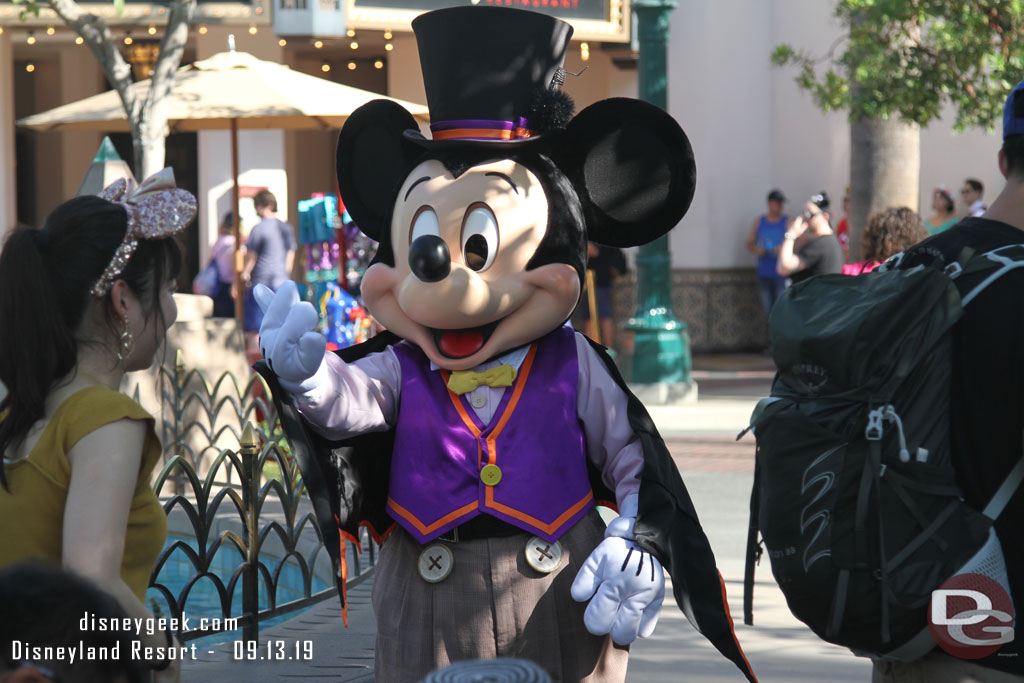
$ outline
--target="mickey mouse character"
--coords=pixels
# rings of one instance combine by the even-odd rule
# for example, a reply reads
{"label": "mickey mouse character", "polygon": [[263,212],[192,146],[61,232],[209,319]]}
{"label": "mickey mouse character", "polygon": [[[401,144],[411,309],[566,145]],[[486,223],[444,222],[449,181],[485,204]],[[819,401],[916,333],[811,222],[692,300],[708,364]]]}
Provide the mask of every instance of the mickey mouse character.
{"label": "mickey mouse character", "polygon": [[[392,101],[373,101],[351,114],[338,141],[338,180],[345,205],[362,230],[381,244],[361,284],[366,306],[389,331],[358,347],[327,355],[312,305],[299,302],[294,284],[255,293],[266,314],[259,340],[284,425],[302,467],[327,548],[341,566],[341,538],[353,538],[362,522],[383,538],[372,595],[378,628],[375,675],[379,681],[414,681],[451,661],[518,656],[538,662],[558,681],[623,681],[630,642],[653,632],[664,596],[663,566],[672,575],[676,601],[696,626],[755,681],[731,628],[719,574],[681,478],[643,407],[627,389],[605,351],[565,325],[580,296],[587,240],[620,247],[644,244],[664,234],[683,218],[693,195],[695,171],[690,143],[673,118],[640,100],[612,99],[593,104],[571,120],[572,101],[557,91],[572,27],[546,14],[498,7],[460,7],[429,12],[413,20],[431,116],[431,138],[424,138],[410,114]],[[605,527],[594,506],[601,499],[617,505],[619,516]],[[283,388],[295,403],[281,401]]]}

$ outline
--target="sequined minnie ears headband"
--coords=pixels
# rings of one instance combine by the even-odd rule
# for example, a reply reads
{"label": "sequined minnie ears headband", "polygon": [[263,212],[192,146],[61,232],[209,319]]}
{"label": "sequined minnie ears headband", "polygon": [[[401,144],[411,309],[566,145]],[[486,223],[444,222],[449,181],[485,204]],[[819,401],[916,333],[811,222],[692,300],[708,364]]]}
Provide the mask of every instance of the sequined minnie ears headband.
{"label": "sequined minnie ears headband", "polygon": [[139,240],[164,238],[179,233],[194,219],[197,209],[196,199],[190,192],[176,188],[173,172],[169,167],[145,179],[137,189],[133,180],[119,179],[101,192],[100,197],[124,207],[128,215],[126,235],[102,275],[92,288],[90,293],[95,297],[101,297],[105,295],[122,272],[138,245]]}

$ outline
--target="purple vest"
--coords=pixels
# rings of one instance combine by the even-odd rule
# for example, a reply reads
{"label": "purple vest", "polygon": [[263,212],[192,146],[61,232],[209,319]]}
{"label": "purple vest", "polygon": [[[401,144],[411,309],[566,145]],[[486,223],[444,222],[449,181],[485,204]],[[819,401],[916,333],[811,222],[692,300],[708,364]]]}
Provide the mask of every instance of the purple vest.
{"label": "purple vest", "polygon": [[[430,370],[430,361],[417,346],[404,342],[393,347],[401,365],[402,383],[391,468],[387,509],[390,515],[422,544],[480,514],[487,513],[550,541],[556,540],[594,505],[588,474],[583,432],[577,416],[578,363],[575,337],[572,329],[562,327],[534,343],[520,368],[514,386],[506,388],[490,425],[482,425],[465,396],[457,396],[446,388],[448,372]],[[491,463],[501,469],[501,480],[491,487],[481,480],[480,470]]]}

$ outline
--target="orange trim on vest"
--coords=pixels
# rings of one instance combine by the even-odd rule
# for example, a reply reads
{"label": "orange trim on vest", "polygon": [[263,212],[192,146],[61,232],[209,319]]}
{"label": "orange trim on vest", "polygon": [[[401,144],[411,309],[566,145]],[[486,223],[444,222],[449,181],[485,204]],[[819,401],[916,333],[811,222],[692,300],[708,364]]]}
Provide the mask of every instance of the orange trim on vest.
{"label": "orange trim on vest", "polygon": [[524,522],[545,533],[551,535],[569,519],[578,512],[593,499],[593,491],[588,492],[584,497],[550,524],[546,524],[541,520],[493,500],[493,487],[487,487],[486,494],[485,509],[492,509]]}
{"label": "orange trim on vest", "polygon": [[513,394],[507,405],[505,410],[496,426],[487,439],[488,459],[488,464],[497,464],[497,454],[496,441],[511,417],[525,388],[525,384],[533,363],[536,354],[537,344],[533,343],[521,366]]}
{"label": "orange trim on vest", "polygon": [[[589,491],[583,498],[568,509],[550,524],[516,509],[494,501],[494,486],[485,486],[485,507],[512,517],[548,534],[552,534],[593,499],[593,491]],[[488,464],[497,465],[497,439],[509,421],[522,395],[536,355],[537,344],[533,343],[530,348],[519,370],[512,395],[498,422],[486,439],[488,454]],[[477,503],[470,504],[451,513],[429,527],[425,527],[409,512],[397,504],[389,496],[389,504],[403,517],[415,525],[418,530],[425,535],[440,526],[477,507]],[[448,394],[459,415],[478,443],[478,466],[482,455],[480,448],[479,438],[482,434],[468,414],[459,396],[449,389]],[[441,370],[441,377],[446,386],[450,375],[447,371]]]}
{"label": "orange trim on vest", "polygon": [[397,503],[389,496],[388,501],[388,507],[397,514],[414,525],[421,534],[427,535],[448,523],[479,508],[479,501],[474,501],[448,514],[429,525],[425,525],[410,512],[406,509]]}
{"label": "orange trim on vest", "polygon": [[[448,393],[449,397],[461,418],[474,437],[478,450],[478,470],[481,468],[482,450],[479,440],[481,433],[472,420],[466,411],[460,399],[455,393],[448,389]],[[442,370],[441,374],[443,382],[447,386],[450,376],[450,372]]]}

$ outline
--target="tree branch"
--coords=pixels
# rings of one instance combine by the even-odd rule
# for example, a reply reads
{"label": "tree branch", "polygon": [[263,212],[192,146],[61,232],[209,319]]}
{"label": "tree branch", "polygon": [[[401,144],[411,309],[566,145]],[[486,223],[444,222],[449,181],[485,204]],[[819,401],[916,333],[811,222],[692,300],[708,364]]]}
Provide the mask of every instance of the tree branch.
{"label": "tree branch", "polygon": [[132,87],[131,69],[115,46],[115,41],[105,21],[99,16],[86,12],[73,0],[48,0],[47,5],[70,27],[82,38],[98,60],[108,80],[119,95],[127,115],[128,122],[134,133],[137,129],[140,112],[140,104]]}
{"label": "tree branch", "polygon": [[922,43],[919,35],[912,35],[904,29],[904,34],[911,43],[912,47],[920,53],[929,58],[933,64],[940,66],[950,66],[949,72],[959,84],[960,83],[967,95],[973,99],[977,100],[978,96],[974,87],[963,75],[959,70],[951,66],[949,62],[941,57],[936,51]]}
{"label": "tree branch", "polygon": [[151,79],[150,87],[145,108],[149,112],[160,103],[164,103],[171,90],[176,72],[181,62],[188,36],[188,26],[197,4],[197,0],[176,0],[171,2],[168,20],[160,46],[158,56]]}

